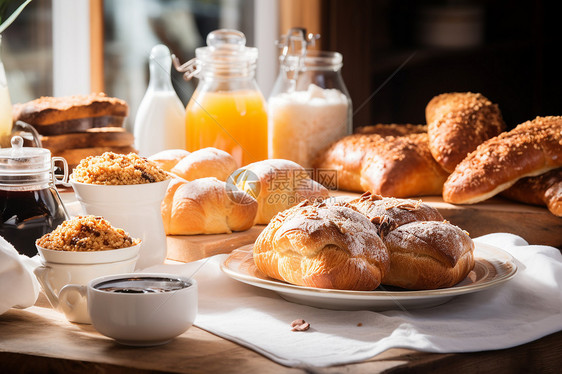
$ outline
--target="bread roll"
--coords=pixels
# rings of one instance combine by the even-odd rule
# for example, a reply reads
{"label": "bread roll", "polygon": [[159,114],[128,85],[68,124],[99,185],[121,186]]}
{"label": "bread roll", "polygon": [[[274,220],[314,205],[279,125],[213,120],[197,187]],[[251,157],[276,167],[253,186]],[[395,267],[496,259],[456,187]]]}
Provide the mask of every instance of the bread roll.
{"label": "bread roll", "polygon": [[379,228],[379,236],[384,237],[388,231],[392,230],[397,227],[415,221],[443,221],[444,219],[437,209],[421,202],[421,200],[414,200],[383,197],[379,195],[374,195],[367,191],[359,198],[348,201],[347,204],[352,206],[365,215]]}
{"label": "bread roll", "polygon": [[365,216],[350,208],[342,206],[328,206],[322,203],[318,204],[305,202],[276,215],[256,240],[253,249],[253,255],[256,266],[265,274],[273,278],[302,286],[334,289],[355,290],[374,290],[378,286],[389,267],[389,260],[386,248],[377,234],[375,228]]}
{"label": "bread roll", "polygon": [[182,159],[172,168],[171,172],[187,180],[193,180],[206,177],[214,177],[222,181],[226,181],[230,174],[238,168],[235,159],[229,153],[212,147],[208,147],[193,152]]}
{"label": "bread roll", "polygon": [[256,200],[242,191],[238,191],[227,188],[227,184],[215,178],[211,177],[188,181],[176,177],[171,181],[162,203],[161,210],[166,235],[185,235],[230,233],[234,231],[243,231],[252,227],[258,206]]}
{"label": "bread roll", "polygon": [[474,265],[473,253],[474,245],[468,234],[459,228],[443,220],[442,215],[434,208],[421,202],[407,199],[387,198],[366,193],[359,198],[346,203],[367,216],[377,226],[379,235],[387,247],[390,258],[390,269],[383,278],[382,284],[389,285],[415,290],[424,289],[433,289],[452,286],[464,279],[472,269]]}
{"label": "bread roll", "polygon": [[506,128],[498,106],[479,93],[465,92],[467,93],[447,93],[436,96],[428,104],[426,108],[426,119],[428,126],[429,148],[436,161],[448,172],[452,172],[457,164],[461,162],[470,152],[474,151],[479,144],[499,134]]}
{"label": "bread roll", "polygon": [[377,134],[384,137],[391,136],[406,136],[411,134],[422,133],[427,133],[427,125],[403,124],[378,124],[372,125],[358,127],[354,132],[361,134]]}
{"label": "bread roll", "polygon": [[172,168],[183,158],[190,154],[190,152],[182,149],[168,149],[170,150],[165,150],[157,153],[147,158],[154,162],[162,169],[168,172],[171,172]]}
{"label": "bread roll", "polygon": [[210,177],[214,177],[222,181],[226,181],[230,174],[238,168],[235,159],[227,152],[211,147],[207,147],[191,152],[175,149],[162,151],[152,155],[149,159],[161,165],[164,170],[169,171],[181,178],[190,181],[201,178]]}
{"label": "bread roll", "polygon": [[428,135],[424,133],[412,133],[405,136],[383,136],[376,134],[356,134],[348,136],[336,142],[321,154],[314,164],[315,168],[334,170],[337,174],[337,189],[363,192],[368,191],[385,196],[404,197],[424,195],[437,195],[441,194],[443,184],[448,175],[433,158],[428,147]]}
{"label": "bread roll", "polygon": [[258,201],[258,212],[255,219],[255,224],[267,224],[276,214],[305,200],[322,200],[329,197],[329,192],[325,187],[311,179],[307,171],[295,162],[281,159],[271,159],[250,164],[236,171],[229,180],[239,189],[247,192]]}
{"label": "bread roll", "polygon": [[458,204],[473,204],[487,199],[512,186],[518,180],[524,177],[540,175],[548,171],[562,166],[562,117],[558,116],[540,117],[521,124],[509,132],[505,132],[483,143],[457,166],[445,183],[443,191],[443,198],[446,202]]}
{"label": "bread roll", "polygon": [[534,177],[523,178],[519,180],[510,188],[502,192],[502,196],[506,197],[510,199],[529,204],[540,205],[545,205],[551,213],[562,218],[562,167]]}
{"label": "bread roll", "polygon": [[390,230],[383,240],[390,254],[390,271],[384,274],[382,284],[395,286],[413,290],[432,289],[450,287],[462,281],[474,267],[474,259],[473,255],[474,243],[466,232],[455,226],[446,222],[430,221],[414,221]]}

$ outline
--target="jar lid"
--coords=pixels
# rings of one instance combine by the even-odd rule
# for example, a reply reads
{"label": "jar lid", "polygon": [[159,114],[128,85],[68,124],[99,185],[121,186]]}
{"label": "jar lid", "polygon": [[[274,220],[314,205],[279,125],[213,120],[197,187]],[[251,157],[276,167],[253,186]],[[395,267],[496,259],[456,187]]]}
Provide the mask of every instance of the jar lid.
{"label": "jar lid", "polygon": [[196,57],[200,60],[203,65],[210,64],[217,68],[239,68],[241,64],[247,67],[255,66],[258,56],[258,49],[253,47],[246,47],[246,36],[240,31],[229,29],[219,29],[209,33],[206,40],[207,46],[196,49]]}
{"label": "jar lid", "polygon": [[19,136],[14,136],[11,140],[12,148],[0,148],[0,174],[32,174],[45,172],[51,170],[51,153],[48,149],[33,147],[23,147],[23,138]]}

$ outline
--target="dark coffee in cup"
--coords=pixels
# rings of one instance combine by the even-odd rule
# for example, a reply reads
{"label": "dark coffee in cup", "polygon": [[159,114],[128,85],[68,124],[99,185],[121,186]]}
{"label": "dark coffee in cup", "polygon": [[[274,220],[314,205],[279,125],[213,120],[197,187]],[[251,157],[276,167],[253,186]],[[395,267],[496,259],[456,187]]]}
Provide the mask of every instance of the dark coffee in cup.
{"label": "dark coffee in cup", "polygon": [[191,283],[176,278],[154,277],[128,277],[126,278],[122,278],[110,280],[99,283],[94,286],[95,289],[107,292],[136,294],[141,293],[157,293],[172,292],[191,286]]}

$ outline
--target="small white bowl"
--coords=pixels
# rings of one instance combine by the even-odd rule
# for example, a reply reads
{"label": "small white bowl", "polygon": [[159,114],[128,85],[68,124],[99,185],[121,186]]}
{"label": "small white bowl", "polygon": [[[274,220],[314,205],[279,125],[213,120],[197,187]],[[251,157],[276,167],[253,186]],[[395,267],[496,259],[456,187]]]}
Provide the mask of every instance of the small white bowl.
{"label": "small white bowl", "polygon": [[[61,292],[61,302],[73,299],[72,293],[77,291],[83,296],[87,296],[88,310],[94,328],[102,334],[114,339],[121,344],[136,346],[148,346],[164,344],[186,331],[192,326],[197,313],[198,303],[197,284],[195,280],[184,276],[156,273],[129,273],[96,278],[89,282],[87,286],[70,285],[63,288]],[[157,292],[138,292],[136,291],[150,289],[159,291]],[[158,283],[149,279],[161,279]]]}

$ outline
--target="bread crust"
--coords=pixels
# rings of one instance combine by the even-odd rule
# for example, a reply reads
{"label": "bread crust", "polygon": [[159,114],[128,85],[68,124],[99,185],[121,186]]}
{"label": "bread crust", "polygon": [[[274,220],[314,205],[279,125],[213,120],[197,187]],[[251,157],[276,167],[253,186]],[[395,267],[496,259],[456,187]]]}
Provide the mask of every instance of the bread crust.
{"label": "bread crust", "polygon": [[448,172],[452,172],[457,164],[461,162],[468,154],[476,149],[479,144],[499,134],[505,130],[505,124],[498,106],[479,93],[460,92],[442,94],[433,98],[426,107],[426,119],[428,126],[429,148],[436,161]]}
{"label": "bread crust", "polygon": [[226,183],[215,178],[210,177],[190,181],[186,181],[180,178],[175,178],[171,181],[161,206],[161,212],[166,235],[185,235],[231,233],[233,231],[244,231],[252,228],[254,218],[257,211],[257,202],[250,196],[240,191],[235,192],[234,196],[228,191]]}
{"label": "bread crust", "polygon": [[443,196],[444,201],[457,204],[473,204],[487,199],[509,188],[518,180],[524,177],[540,175],[548,171],[562,166],[562,117],[558,116],[537,117],[537,118],[519,125],[511,131],[503,133],[482,143],[459,164],[448,178],[444,185]]}
{"label": "bread crust", "polygon": [[435,208],[423,203],[419,200],[404,199],[384,197],[366,192],[361,197],[345,202],[349,205],[352,206],[370,219],[373,224],[375,224],[379,231],[379,236],[384,238],[389,231],[407,223],[418,221],[443,221],[444,219],[440,212]]}
{"label": "bread crust", "polygon": [[16,104],[13,109],[14,121],[20,120],[39,127],[49,125],[55,125],[59,122],[83,118],[108,116],[125,117],[128,115],[128,106],[126,102],[120,99],[112,97],[108,97],[105,93],[93,93],[89,95],[79,95],[63,97],[41,97],[35,100],[22,104]]}
{"label": "bread crust", "polygon": [[292,208],[277,214],[255,241],[253,253],[255,264],[263,273],[273,278],[302,286],[333,289],[358,290],[374,290],[380,283],[389,266],[389,257],[385,246],[377,234],[375,228],[365,216],[348,207],[303,202]]}
{"label": "bread crust", "polygon": [[464,279],[474,265],[473,251],[474,244],[466,232],[444,220],[442,216],[435,208],[416,200],[383,197],[366,193],[359,198],[344,203],[355,208],[370,219],[377,228],[379,235],[387,247],[390,258],[390,270],[385,275],[382,284],[416,290],[423,289],[433,289],[452,286]]}
{"label": "bread crust", "polygon": [[383,240],[390,253],[390,270],[383,279],[382,284],[389,285],[415,290],[444,288],[453,286],[463,280],[474,267],[474,259],[473,254],[474,244],[466,232],[448,222],[428,221],[415,221],[400,226],[388,233]]}
{"label": "bread crust", "polygon": [[314,167],[322,169],[335,170],[337,174],[338,189],[363,192],[370,191],[375,194],[386,196],[403,197],[441,194],[443,184],[448,175],[433,158],[428,148],[428,135],[424,133],[414,133],[404,136],[384,136],[373,134],[356,134],[348,136],[338,141],[325,150],[315,162]]}
{"label": "bread crust", "polygon": [[562,218],[562,167],[534,177],[523,178],[519,180],[510,188],[502,192],[502,196],[506,197],[513,200],[529,204],[546,206],[551,213]]}
{"label": "bread crust", "polygon": [[190,154],[190,152],[186,150],[180,149],[167,149],[169,150],[164,150],[148,157],[148,159],[154,162],[162,169],[166,171],[171,172],[172,168],[183,158]]}
{"label": "bread crust", "polygon": [[309,174],[303,167],[292,161],[281,159],[270,159],[250,164],[236,171],[230,181],[239,189],[247,192],[257,200],[259,207],[255,220],[255,224],[268,224],[276,214],[306,200],[319,201],[329,198],[329,192],[325,187],[310,178]]}

